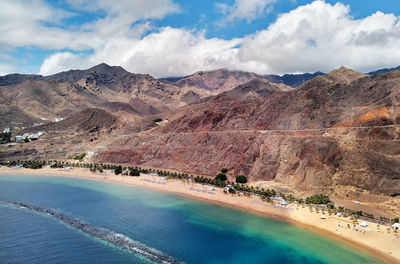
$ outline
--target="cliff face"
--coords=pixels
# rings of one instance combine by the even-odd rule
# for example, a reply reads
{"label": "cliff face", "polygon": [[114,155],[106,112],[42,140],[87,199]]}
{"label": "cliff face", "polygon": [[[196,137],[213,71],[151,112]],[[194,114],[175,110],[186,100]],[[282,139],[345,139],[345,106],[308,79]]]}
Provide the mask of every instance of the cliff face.
{"label": "cliff face", "polygon": [[392,72],[385,75],[368,76],[342,68],[324,76],[316,78],[294,90],[276,90],[268,92],[264,97],[253,99],[233,99],[223,95],[186,110],[186,114],[153,131],[125,138],[122,142],[113,142],[107,150],[98,154],[97,159],[104,162],[120,162],[167,169],[175,169],[186,172],[213,176],[223,167],[230,168],[234,175],[245,173],[252,180],[271,180],[290,184],[299,190],[333,190],[339,186],[352,186],[378,193],[398,195],[400,191],[400,181],[398,176],[400,165],[399,153],[398,105],[400,93],[400,72]]}

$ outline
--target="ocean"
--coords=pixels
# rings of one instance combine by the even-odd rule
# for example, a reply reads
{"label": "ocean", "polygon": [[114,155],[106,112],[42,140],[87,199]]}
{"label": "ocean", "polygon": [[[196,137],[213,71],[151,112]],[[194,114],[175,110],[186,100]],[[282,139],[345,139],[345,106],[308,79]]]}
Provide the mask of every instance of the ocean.
{"label": "ocean", "polygon": [[42,176],[0,175],[0,263],[155,263],[159,262],[214,263],[347,263],[385,263],[370,254],[348,244],[297,226],[271,218],[266,218],[230,208],[193,200],[183,197],[120,184],[76,178]]}

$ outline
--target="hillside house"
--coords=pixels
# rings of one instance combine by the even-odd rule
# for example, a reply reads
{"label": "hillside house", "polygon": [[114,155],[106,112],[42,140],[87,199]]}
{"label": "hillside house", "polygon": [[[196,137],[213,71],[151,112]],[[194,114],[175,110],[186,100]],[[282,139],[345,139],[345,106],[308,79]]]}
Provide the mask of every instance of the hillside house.
{"label": "hillside house", "polygon": [[40,138],[44,133],[44,132],[39,131],[41,132],[33,133],[25,133],[21,136],[22,135],[16,135],[15,140],[16,138],[16,142],[21,142],[25,140],[26,138],[30,140],[36,140]]}

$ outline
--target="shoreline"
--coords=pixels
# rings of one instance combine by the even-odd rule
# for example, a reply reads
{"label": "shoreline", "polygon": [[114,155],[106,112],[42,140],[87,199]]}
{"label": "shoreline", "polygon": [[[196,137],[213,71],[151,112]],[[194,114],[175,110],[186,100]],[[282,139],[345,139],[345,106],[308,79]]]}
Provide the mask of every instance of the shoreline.
{"label": "shoreline", "polygon": [[0,167],[0,174],[11,175],[36,175],[62,177],[80,178],[121,184],[148,189],[177,195],[192,199],[227,207],[254,214],[263,217],[267,217],[290,223],[313,231],[329,237],[352,245],[357,248],[370,253],[389,263],[400,263],[400,238],[394,234],[392,229],[390,234],[386,232],[386,226],[379,231],[379,227],[375,224],[368,222],[370,231],[362,233],[346,228],[339,228],[338,225],[348,225],[348,219],[325,213],[326,219],[320,219],[321,213],[309,212],[309,208],[302,208],[301,206],[291,205],[284,207],[275,207],[262,201],[258,196],[251,196],[224,194],[221,188],[210,191],[208,186],[195,183],[186,183],[180,180],[170,179],[164,181],[161,177],[145,175],[138,177],[115,175],[108,172],[104,173],[93,173],[86,169],[79,169],[75,168],[70,170],[45,168],[36,170],[21,168],[17,168]]}

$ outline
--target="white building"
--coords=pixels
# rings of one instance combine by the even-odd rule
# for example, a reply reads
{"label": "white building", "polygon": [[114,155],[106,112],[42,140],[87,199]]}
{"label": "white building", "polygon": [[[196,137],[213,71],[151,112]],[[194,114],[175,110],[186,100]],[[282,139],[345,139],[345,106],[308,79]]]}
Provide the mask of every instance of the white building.
{"label": "white building", "polygon": [[33,133],[29,134],[28,137],[30,139],[37,139],[43,135],[45,133],[43,132],[39,131],[41,132]]}
{"label": "white building", "polygon": [[21,142],[25,140],[27,137],[30,140],[36,140],[40,138],[44,133],[44,132],[39,131],[41,132],[33,133],[24,133],[22,136],[18,135],[15,137],[17,142]]}
{"label": "white building", "polygon": [[392,226],[393,229],[395,229],[399,230],[400,228],[400,223],[394,223]]}
{"label": "white building", "polygon": [[64,118],[60,118],[56,117],[55,120],[55,122],[59,122],[63,120],[64,120]]}
{"label": "white building", "polygon": [[3,133],[7,133],[11,132],[10,128],[5,128],[3,131]]}

